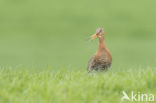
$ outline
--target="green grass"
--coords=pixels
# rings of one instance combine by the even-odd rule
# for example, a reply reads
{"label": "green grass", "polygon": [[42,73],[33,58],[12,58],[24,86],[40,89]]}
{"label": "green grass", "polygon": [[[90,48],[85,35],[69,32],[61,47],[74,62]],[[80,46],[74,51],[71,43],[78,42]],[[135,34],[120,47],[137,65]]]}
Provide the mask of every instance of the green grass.
{"label": "green grass", "polygon": [[[120,99],[122,95],[122,90],[129,92],[132,90],[136,92],[151,93],[156,94],[155,86],[156,88],[156,54],[156,25],[156,11],[155,0],[132,0],[128,1],[122,0],[79,0],[77,1],[69,0],[0,0],[0,77],[0,103],[56,103],[54,102],[63,103],[121,103]],[[88,75],[86,72],[87,63],[91,56],[96,52],[98,41],[96,40],[90,42],[85,40],[94,33],[98,27],[103,27],[105,31],[105,38],[107,46],[111,53],[113,58],[112,68],[107,73],[97,73]]]}
{"label": "green grass", "polygon": [[1,69],[0,72],[0,103],[56,103],[128,103],[128,101],[121,101],[122,93],[123,90],[129,93],[132,91],[136,92],[145,93],[149,93],[155,95],[156,95],[156,71],[150,68],[143,70],[142,69],[134,70],[120,71],[114,72],[111,70],[107,72],[103,73],[95,73],[87,74],[86,72],[82,71],[67,71],[69,70],[54,71],[50,69],[41,70],[33,71],[35,70],[19,69]]}

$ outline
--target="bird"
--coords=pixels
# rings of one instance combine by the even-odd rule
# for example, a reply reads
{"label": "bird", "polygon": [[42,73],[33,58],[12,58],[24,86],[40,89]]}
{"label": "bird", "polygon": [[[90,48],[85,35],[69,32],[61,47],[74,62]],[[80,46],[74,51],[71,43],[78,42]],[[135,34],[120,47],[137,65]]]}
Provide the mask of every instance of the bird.
{"label": "bird", "polygon": [[96,33],[90,37],[92,41],[93,40],[96,38],[98,38],[99,44],[98,43],[98,48],[95,54],[95,55],[92,56],[88,63],[87,71],[89,72],[94,71],[106,71],[111,67],[112,63],[112,56],[108,49],[107,49],[105,41],[105,33],[103,28],[98,28],[97,30],[96,28]]}

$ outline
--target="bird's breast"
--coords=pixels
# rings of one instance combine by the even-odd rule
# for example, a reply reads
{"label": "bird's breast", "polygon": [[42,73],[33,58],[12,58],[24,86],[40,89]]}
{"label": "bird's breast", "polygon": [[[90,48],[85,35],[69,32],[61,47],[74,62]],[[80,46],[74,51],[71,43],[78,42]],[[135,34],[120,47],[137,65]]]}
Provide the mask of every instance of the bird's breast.
{"label": "bird's breast", "polygon": [[107,50],[102,50],[104,51],[100,51],[96,53],[96,61],[99,62],[112,62],[112,57],[109,51]]}

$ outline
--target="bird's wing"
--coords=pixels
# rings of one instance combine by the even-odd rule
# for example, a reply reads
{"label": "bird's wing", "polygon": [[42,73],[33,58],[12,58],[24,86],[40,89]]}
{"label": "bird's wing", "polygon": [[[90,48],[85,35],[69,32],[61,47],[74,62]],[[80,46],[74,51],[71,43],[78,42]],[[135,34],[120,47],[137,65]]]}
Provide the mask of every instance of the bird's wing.
{"label": "bird's wing", "polygon": [[96,56],[92,56],[88,63],[87,71],[90,71],[92,67],[94,64],[93,60],[94,62],[94,57]]}

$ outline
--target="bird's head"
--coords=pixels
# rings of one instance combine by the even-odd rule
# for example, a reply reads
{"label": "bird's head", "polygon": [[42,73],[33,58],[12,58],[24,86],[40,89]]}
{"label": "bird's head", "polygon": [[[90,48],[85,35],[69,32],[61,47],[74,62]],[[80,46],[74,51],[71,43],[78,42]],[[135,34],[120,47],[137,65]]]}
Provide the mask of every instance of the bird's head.
{"label": "bird's head", "polygon": [[103,38],[104,36],[104,29],[103,28],[99,28],[95,31],[97,32],[93,35],[91,37],[92,40],[96,38]]}

